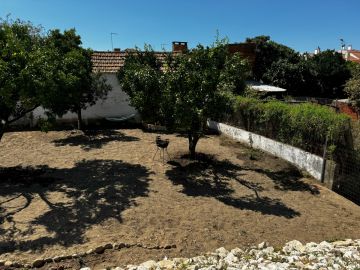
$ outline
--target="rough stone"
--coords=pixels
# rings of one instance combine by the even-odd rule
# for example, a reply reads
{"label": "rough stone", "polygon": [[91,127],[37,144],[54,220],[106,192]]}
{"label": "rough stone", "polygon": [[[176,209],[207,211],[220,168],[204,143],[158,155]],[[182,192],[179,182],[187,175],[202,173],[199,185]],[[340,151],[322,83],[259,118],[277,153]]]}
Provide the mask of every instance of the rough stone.
{"label": "rough stone", "polygon": [[145,267],[147,269],[151,269],[156,268],[157,264],[154,260],[150,260],[145,262],[141,264],[140,265],[140,266]]}
{"label": "rough stone", "polygon": [[301,253],[305,251],[305,248],[301,242],[297,240],[294,240],[289,242],[283,247],[282,251],[287,254],[289,254],[293,252],[299,252]]}
{"label": "rough stone", "polygon": [[258,245],[258,249],[263,249],[269,246],[270,245],[266,242],[263,242]]}
{"label": "rough stone", "polygon": [[53,262],[53,259],[51,258],[46,258],[44,259],[45,263],[49,263]]}
{"label": "rough stone", "polygon": [[224,247],[221,247],[217,249],[216,250],[215,252],[221,257],[227,257],[225,256],[229,253],[228,252]]}
{"label": "rough stone", "polygon": [[106,248],[104,247],[106,246],[102,245],[97,247],[94,249],[94,251],[95,253],[100,254],[104,252]]}
{"label": "rough stone", "polygon": [[104,248],[107,249],[112,249],[113,247],[114,246],[110,243],[108,243],[104,245]]}
{"label": "rough stone", "polygon": [[352,240],[351,239],[348,239],[344,240],[332,242],[332,245],[336,247],[339,246],[348,246],[352,244]]}
{"label": "rough stone", "polygon": [[43,266],[44,264],[45,266],[45,261],[42,259],[37,259],[33,261],[32,266],[32,267],[39,268]]}
{"label": "rough stone", "polygon": [[56,256],[51,259],[55,262],[60,262],[62,260],[62,256]]}
{"label": "rough stone", "polygon": [[86,251],[86,254],[89,255],[93,253],[94,253],[94,249],[88,249],[90,250]]}
{"label": "rough stone", "polygon": [[11,261],[5,261],[4,266],[7,267],[11,267],[13,264],[13,262]]}
{"label": "rough stone", "polygon": [[157,264],[160,268],[167,269],[172,269],[174,266],[174,262],[170,260],[162,260],[163,261],[159,261]]}

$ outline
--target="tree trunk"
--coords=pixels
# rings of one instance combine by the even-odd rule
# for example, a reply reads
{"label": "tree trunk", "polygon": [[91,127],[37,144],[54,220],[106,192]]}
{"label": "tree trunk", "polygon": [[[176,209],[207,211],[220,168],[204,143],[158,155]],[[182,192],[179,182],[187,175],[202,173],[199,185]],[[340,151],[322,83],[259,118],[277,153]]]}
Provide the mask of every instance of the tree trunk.
{"label": "tree trunk", "polygon": [[196,155],[196,146],[199,139],[199,136],[191,133],[191,132],[188,133],[189,145],[189,151],[190,157],[191,159],[195,159]]}
{"label": "tree trunk", "polygon": [[82,130],[83,129],[82,118],[82,114],[81,109],[80,107],[77,111],[77,113],[78,121],[77,119],[78,130]]}

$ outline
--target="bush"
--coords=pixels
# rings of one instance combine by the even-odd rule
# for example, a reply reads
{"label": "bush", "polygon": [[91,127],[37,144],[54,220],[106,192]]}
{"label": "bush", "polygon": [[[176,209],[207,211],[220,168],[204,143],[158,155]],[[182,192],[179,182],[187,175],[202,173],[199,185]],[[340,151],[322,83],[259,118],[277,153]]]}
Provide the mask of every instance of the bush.
{"label": "bush", "polygon": [[343,114],[339,114],[328,107],[308,103],[296,104],[288,104],[284,102],[274,100],[266,101],[243,97],[238,96],[235,101],[234,112],[227,120],[230,124],[243,128],[247,130],[303,149],[316,154],[322,154],[322,149],[327,136],[329,149],[335,149],[335,146],[345,145],[347,135],[350,129],[350,118]]}

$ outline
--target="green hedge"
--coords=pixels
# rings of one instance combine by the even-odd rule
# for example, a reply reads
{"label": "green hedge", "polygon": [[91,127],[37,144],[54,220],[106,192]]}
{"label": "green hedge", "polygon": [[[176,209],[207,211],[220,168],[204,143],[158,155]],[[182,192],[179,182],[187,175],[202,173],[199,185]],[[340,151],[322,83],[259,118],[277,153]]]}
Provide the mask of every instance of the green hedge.
{"label": "green hedge", "polygon": [[339,114],[329,107],[309,103],[291,104],[274,100],[267,101],[238,96],[235,101],[234,108],[234,113],[226,121],[231,124],[276,140],[292,145],[317,154],[321,154],[327,136],[328,138],[329,151],[333,151],[336,146],[347,144],[346,140],[350,130],[350,118],[343,114]]}

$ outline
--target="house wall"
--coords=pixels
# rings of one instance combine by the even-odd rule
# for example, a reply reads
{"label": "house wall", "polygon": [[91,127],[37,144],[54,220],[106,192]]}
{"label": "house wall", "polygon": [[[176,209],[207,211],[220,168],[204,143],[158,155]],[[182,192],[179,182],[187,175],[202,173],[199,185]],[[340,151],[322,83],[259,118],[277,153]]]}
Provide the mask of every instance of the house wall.
{"label": "house wall", "polygon": [[[99,120],[103,119],[107,117],[119,117],[135,113],[137,113],[136,109],[129,105],[129,99],[128,95],[124,92],[122,90],[115,73],[106,73],[102,75],[106,78],[108,83],[112,86],[112,90],[108,94],[106,100],[100,100],[94,105],[82,111],[82,116],[85,123],[92,120]],[[24,125],[34,127],[37,123],[39,118],[45,118],[44,110],[41,106],[25,117],[14,123],[16,125]],[[73,113],[66,113],[66,114],[58,118],[58,122],[77,122],[77,115]]]}

